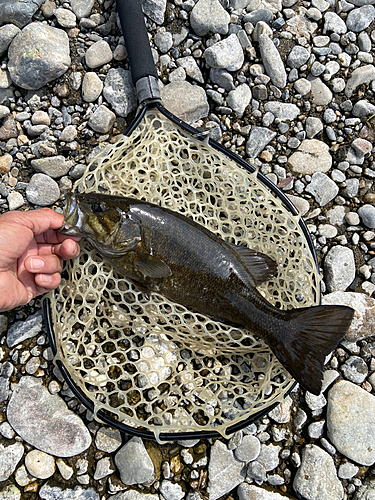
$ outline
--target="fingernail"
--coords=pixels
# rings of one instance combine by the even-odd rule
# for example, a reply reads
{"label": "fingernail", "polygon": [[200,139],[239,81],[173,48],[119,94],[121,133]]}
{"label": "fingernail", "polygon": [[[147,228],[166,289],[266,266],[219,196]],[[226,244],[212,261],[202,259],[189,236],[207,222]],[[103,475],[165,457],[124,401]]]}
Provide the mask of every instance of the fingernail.
{"label": "fingernail", "polygon": [[52,276],[47,274],[41,274],[39,278],[41,283],[46,284],[48,284],[52,282]]}
{"label": "fingernail", "polygon": [[79,249],[79,245],[76,243],[74,248],[73,251],[73,255],[76,255],[78,253]]}
{"label": "fingernail", "polygon": [[32,271],[34,271],[39,270],[43,268],[45,264],[43,259],[37,258],[31,258],[30,265]]}

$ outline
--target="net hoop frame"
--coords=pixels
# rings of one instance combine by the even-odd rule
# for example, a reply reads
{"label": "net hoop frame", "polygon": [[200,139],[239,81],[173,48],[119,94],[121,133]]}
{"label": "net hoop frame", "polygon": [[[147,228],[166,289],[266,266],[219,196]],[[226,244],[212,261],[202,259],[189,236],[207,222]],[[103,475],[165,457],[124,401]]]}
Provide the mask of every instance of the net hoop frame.
{"label": "net hoop frame", "polygon": [[[229,158],[250,173],[254,173],[257,169],[235,153],[227,149],[222,145],[211,138],[207,139],[205,134],[201,134],[195,129],[168,111],[160,102],[156,101],[141,104],[135,118],[123,135],[130,136],[140,123],[148,109],[154,107],[168,119],[198,140],[207,141],[210,146]],[[145,430],[127,425],[111,417],[100,409],[95,412],[94,404],[80,389],[75,383],[61,360],[57,359],[55,363],[72,392],[82,405],[95,414],[95,418],[99,419],[103,422],[120,431],[128,434],[146,439],[155,440],[155,434],[151,431]],[[215,431],[198,430],[186,432],[159,432],[157,441],[168,441],[190,439],[206,439],[223,437],[222,433]],[[247,418],[227,427],[225,433],[228,437],[235,432],[262,418],[279,405],[281,401],[277,401]],[[269,189],[275,196],[281,200],[292,216],[298,216],[299,212],[286,195],[264,175],[258,171],[257,179]],[[48,338],[54,357],[56,357],[57,351],[52,317],[51,300],[47,296],[43,300],[43,312]],[[303,219],[299,217],[298,224],[305,238],[316,268],[317,273],[319,277],[319,266],[312,237]],[[317,293],[316,304],[321,305],[321,285],[320,280],[317,284]],[[284,400],[297,385],[297,381],[284,393]]]}

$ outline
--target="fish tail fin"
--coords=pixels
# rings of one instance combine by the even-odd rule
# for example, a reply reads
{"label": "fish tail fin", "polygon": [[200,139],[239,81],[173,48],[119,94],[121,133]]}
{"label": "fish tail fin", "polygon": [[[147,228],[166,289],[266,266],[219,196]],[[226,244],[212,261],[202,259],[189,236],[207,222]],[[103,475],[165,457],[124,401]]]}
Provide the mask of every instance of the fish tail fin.
{"label": "fish tail fin", "polygon": [[327,355],[334,350],[344,337],[349,327],[355,311],[348,306],[331,306],[327,305],[296,309],[287,312],[285,330],[280,332],[276,336],[276,344],[271,346],[276,356],[294,378],[307,390],[316,395],[320,394],[322,386],[324,362]]}

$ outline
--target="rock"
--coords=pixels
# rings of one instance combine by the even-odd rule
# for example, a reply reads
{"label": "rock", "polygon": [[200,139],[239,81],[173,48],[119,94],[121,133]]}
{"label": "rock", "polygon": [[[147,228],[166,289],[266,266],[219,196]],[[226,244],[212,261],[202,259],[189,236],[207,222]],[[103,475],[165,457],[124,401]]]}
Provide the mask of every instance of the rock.
{"label": "rock", "polygon": [[[60,488],[57,486],[51,486],[47,483],[40,488],[39,493],[39,497],[43,500],[99,500],[100,498],[99,494],[91,487],[85,489],[80,486],[76,486],[74,489],[64,488]],[[116,497],[111,497],[114,499]]]}
{"label": "rock", "polygon": [[34,22],[25,27],[13,40],[9,47],[8,54],[9,59],[8,68],[12,81],[17,85],[28,90],[35,90],[39,89],[49,82],[63,75],[68,69],[71,62],[68,36],[64,31],[38,22]]}
{"label": "rock", "polygon": [[293,500],[292,497],[286,497],[278,492],[274,491],[267,490],[252,484],[242,483],[237,490],[239,500],[286,500],[289,498],[289,500]]}
{"label": "rock", "polygon": [[240,445],[235,449],[234,454],[236,458],[242,462],[249,462],[257,459],[260,452],[260,446],[261,448],[260,442],[258,438],[252,435],[245,435]]}
{"label": "rock", "polygon": [[114,466],[112,465],[110,457],[104,457],[97,462],[95,471],[94,476],[94,480],[97,481],[106,477],[114,472],[115,472]]}
{"label": "rock", "polygon": [[367,295],[362,293],[346,292],[337,291],[324,296],[322,300],[322,304],[333,305],[345,305],[354,309],[355,313],[349,329],[345,337],[346,341],[353,342],[375,335],[375,300]]}
{"label": "rock", "polygon": [[10,23],[15,25],[19,28],[23,28],[25,26],[31,21],[32,17],[44,1],[45,0],[20,0],[16,1],[12,0],[2,0],[0,3],[0,26]]}
{"label": "rock", "polygon": [[304,78],[300,78],[294,82],[294,87],[297,93],[303,96],[308,94],[311,90],[311,82]]}
{"label": "rock", "polygon": [[299,45],[295,45],[290,52],[287,59],[287,63],[288,67],[293,68],[299,68],[308,61],[308,60],[310,56],[310,50],[306,49],[306,48]]}
{"label": "rock", "polygon": [[266,472],[270,471],[276,468],[279,464],[279,454],[282,446],[271,444],[267,445],[262,443],[260,453],[257,458],[257,462],[261,464],[264,468]]}
{"label": "rock", "polygon": [[257,481],[265,481],[267,478],[265,467],[257,461],[256,460],[254,461],[249,463],[247,470],[247,478]]}
{"label": "rock", "polygon": [[55,470],[55,462],[54,458],[50,455],[45,453],[38,450],[33,450],[28,452],[25,458],[25,465],[29,473],[34,477],[40,479],[46,479],[50,477],[54,474]]}
{"label": "rock", "polygon": [[105,79],[103,93],[104,97],[113,107],[117,115],[124,117],[136,109],[137,103],[137,98],[135,89],[131,78],[131,74],[129,70],[125,70],[121,68],[110,68]]}
{"label": "rock", "polygon": [[264,127],[252,127],[250,133],[249,138],[246,144],[246,151],[247,155],[251,158],[256,158],[258,155],[272,139],[276,136],[276,132],[274,132]]}
{"label": "rock", "polygon": [[368,84],[374,80],[375,80],[375,67],[370,64],[369,65],[361,66],[355,69],[352,73],[346,84],[345,90],[345,94],[348,98],[352,96],[353,92],[362,84]]}
{"label": "rock", "polygon": [[173,46],[173,38],[171,33],[167,31],[163,32],[158,32],[154,37],[154,42],[157,47],[162,54],[164,54],[168,52]]}
{"label": "rock", "polygon": [[271,11],[268,9],[256,9],[246,14],[243,18],[243,23],[250,23],[254,25],[255,27],[258,22],[262,21],[266,23],[270,23],[273,19],[273,15]]}
{"label": "rock", "polygon": [[88,18],[90,16],[93,5],[95,0],[70,0],[70,4],[74,13],[78,19],[84,18]]}
{"label": "rock", "polygon": [[309,139],[311,139],[321,132],[323,129],[323,124],[321,120],[319,118],[315,117],[308,117],[306,120],[305,130],[306,128],[306,134]]}
{"label": "rock", "polygon": [[153,462],[148,454],[141,438],[133,437],[115,454],[115,463],[119,470],[122,482],[127,485],[140,484],[151,482],[155,477],[155,472]]}
{"label": "rock", "polygon": [[88,124],[95,132],[99,133],[104,134],[110,131],[116,119],[116,115],[104,105],[100,105],[89,119]]}
{"label": "rock", "polygon": [[25,340],[32,338],[41,333],[42,329],[42,313],[43,312],[39,311],[24,320],[15,322],[9,329],[7,335],[7,346],[11,348],[21,343]]}
{"label": "rock", "polygon": [[178,58],[176,61],[178,66],[184,68],[185,71],[188,76],[193,79],[201,83],[204,83],[204,80],[201,71],[198,66],[195,60],[192,56],[186,56],[188,57]]}
{"label": "rock", "polygon": [[291,409],[292,401],[291,399],[288,395],[285,400],[285,401],[280,402],[275,408],[268,413],[268,417],[269,417],[273,420],[278,423],[286,423],[290,421],[290,407]]}
{"label": "rock", "polygon": [[[173,82],[165,86],[161,90],[161,95],[164,106],[173,114],[182,120],[188,123],[192,123],[208,116],[209,111],[209,107],[204,89],[196,85],[192,85],[185,81],[181,82]],[[181,100],[181,95],[183,95],[185,99]]]}
{"label": "rock", "polygon": [[122,445],[121,434],[119,430],[106,427],[101,427],[97,432],[95,439],[95,444],[98,449],[107,453],[112,453],[118,449]]}
{"label": "rock", "polygon": [[293,484],[293,488],[300,497],[311,500],[319,500],[324,498],[326,500],[342,500],[344,495],[344,490],[337,476],[335,466],[331,456],[316,445],[310,444],[305,446],[302,452],[302,460],[301,465],[297,470]]}
{"label": "rock", "polygon": [[244,83],[240,85],[233,90],[229,92],[227,99],[227,103],[230,108],[235,112],[238,117],[242,117],[246,109],[250,102],[251,98],[251,91],[248,85]]}
{"label": "rock", "polygon": [[348,14],[346,21],[347,28],[351,31],[356,32],[361,32],[365,30],[371,23],[375,18],[375,7],[371,5],[364,5],[364,6],[351,10]]}
{"label": "rock", "polygon": [[165,500],[181,500],[185,495],[185,494],[180,485],[167,480],[163,480],[160,485],[160,491]]}
{"label": "rock", "polygon": [[333,96],[331,90],[322,82],[320,78],[309,77],[308,79],[311,83],[311,87],[312,103],[318,106],[327,106],[331,101]]}
{"label": "rock", "polygon": [[366,479],[363,485],[358,488],[354,495],[353,500],[371,500],[375,493],[375,478],[371,478]]}
{"label": "rock", "polygon": [[85,102],[93,102],[97,100],[101,93],[103,89],[103,82],[96,73],[92,72],[87,72],[84,76],[82,83],[82,97]]}
{"label": "rock", "polygon": [[66,161],[65,156],[50,156],[52,157],[34,159],[30,162],[35,171],[41,173],[45,174],[53,178],[58,178],[63,176],[67,174],[72,166],[72,161]]}
{"label": "rock", "polygon": [[29,202],[35,204],[35,205],[46,206],[52,205],[54,203],[58,200],[60,196],[60,192],[58,184],[50,177],[42,173],[38,173],[33,175],[30,181],[27,185],[26,190],[26,197]]}
{"label": "rock", "polygon": [[354,104],[352,112],[353,116],[357,117],[361,117],[371,115],[375,113],[375,105],[365,100],[359,100]]}
{"label": "rock", "polygon": [[333,32],[339,34],[343,34],[347,32],[347,27],[344,21],[339,15],[334,12],[329,11],[331,12],[326,12],[324,15],[324,21],[323,34],[325,34],[329,32]]}
{"label": "rock", "polygon": [[208,468],[208,475],[209,481],[208,488],[210,500],[216,500],[234,489],[239,484],[244,481],[245,475],[244,464],[233,456],[233,452],[229,450],[225,444],[220,441],[216,441],[211,448],[211,455]]}
{"label": "rock", "polygon": [[311,182],[306,186],[306,192],[312,194],[317,202],[320,206],[324,206],[332,200],[339,193],[339,189],[335,182],[322,172],[317,172],[313,174]]}
{"label": "rock", "polygon": [[5,447],[0,442],[0,481],[6,481],[13,473],[17,465],[21,459],[23,455],[24,451],[24,446],[20,443],[16,443]]}
{"label": "rock", "polygon": [[350,356],[348,360],[342,365],[341,370],[345,378],[350,381],[354,383],[360,384],[366,379],[368,372],[367,364],[365,362],[361,357],[357,356]]}
{"label": "rock", "polygon": [[350,479],[354,477],[357,473],[359,469],[358,467],[353,464],[349,462],[348,462],[341,464],[338,470],[338,477],[341,479]]}
{"label": "rock", "polygon": [[362,222],[367,228],[374,229],[375,227],[375,208],[374,206],[369,204],[365,204],[358,209],[358,214],[360,217]]}
{"label": "rock", "polygon": [[12,191],[7,198],[8,206],[8,207],[10,211],[20,209],[25,202],[25,201],[21,193],[20,193],[16,191]]}
{"label": "rock", "polygon": [[0,127],[0,140],[4,140],[7,141],[8,139],[17,138],[19,134],[18,128],[13,116],[7,116]]}
{"label": "rock", "polygon": [[6,106],[0,105],[0,119],[2,119],[10,114],[10,109]]}
{"label": "rock", "polygon": [[8,399],[9,391],[9,381],[11,376],[12,376],[14,368],[12,364],[7,361],[2,364],[0,371],[0,403],[5,401]]}
{"label": "rock", "polygon": [[7,25],[1,27],[0,30],[0,58],[4,55],[8,48],[10,44],[15,37],[20,31],[18,27],[13,24],[5,24]]}
{"label": "rock", "polygon": [[76,127],[73,125],[68,125],[63,129],[59,138],[60,143],[61,142],[71,142],[76,139],[77,135],[78,135]]}
{"label": "rock", "polygon": [[3,500],[20,500],[21,498],[21,492],[15,485],[11,484],[0,490],[0,499]]}
{"label": "rock", "polygon": [[292,121],[297,118],[300,113],[300,109],[294,104],[286,103],[275,101],[270,101],[264,104],[264,108],[265,112],[271,112],[275,117],[283,121]]}
{"label": "rock", "polygon": [[143,11],[147,16],[158,24],[162,24],[164,20],[164,15],[166,8],[166,0],[142,0]]}
{"label": "rock", "polygon": [[214,83],[228,91],[234,89],[233,78],[233,76],[227,71],[223,69],[217,68],[211,68],[210,71],[210,80]]}
{"label": "rock", "polygon": [[4,154],[6,155],[0,156],[0,172],[1,174],[8,173],[10,170],[13,160],[12,156],[8,154]]}
{"label": "rock", "polygon": [[375,461],[375,436],[370,430],[375,426],[375,397],[353,383],[346,381],[338,381],[330,390],[328,394],[327,421],[327,427],[328,437],[337,450],[348,458],[362,465],[371,466]]}
{"label": "rock", "polygon": [[299,174],[309,174],[324,173],[329,171],[332,165],[332,158],[329,152],[329,146],[323,142],[315,139],[304,139],[296,151],[289,157],[288,162],[293,172]]}
{"label": "rock", "polygon": [[355,264],[353,251],[349,248],[341,245],[336,245],[330,249],[325,258],[324,263],[324,267],[327,289],[329,292],[344,291],[349,287],[355,277]]}
{"label": "rock", "polygon": [[241,68],[244,61],[244,55],[243,50],[237,36],[235,34],[231,34],[230,36],[206,49],[204,53],[205,60],[210,67],[215,68],[223,68],[229,71],[235,71]]}
{"label": "rock", "polygon": [[14,390],[10,399],[7,409],[7,418],[10,424],[20,437],[33,446],[46,453],[60,457],[70,457],[81,453],[88,448],[91,442],[91,435],[80,418],[67,408],[65,402],[57,395],[51,395],[48,390],[42,384],[42,380],[31,376],[23,376]]}
{"label": "rock", "polygon": [[275,46],[273,42],[269,36],[265,34],[261,34],[259,37],[259,48],[262,60],[265,68],[266,74],[270,77],[272,82],[276,87],[283,88],[286,86],[286,73],[284,65],[279,52]]}
{"label": "rock", "polygon": [[[113,56],[111,49],[108,43],[104,40],[99,40],[87,49],[85,56],[85,60],[88,67],[94,69],[92,68],[97,68],[104,65],[108,63],[112,60]],[[109,71],[115,71],[114,69]]]}
{"label": "rock", "polygon": [[222,34],[224,35],[228,33],[228,25],[230,21],[230,16],[222,6],[218,0],[199,0],[192,9],[190,16],[190,23],[193,29],[198,36],[204,36],[210,32]]}
{"label": "rock", "polygon": [[58,22],[58,23],[61,27],[68,28],[74,28],[76,25],[76,18],[75,14],[71,11],[67,9],[63,8],[57,8],[54,13]]}

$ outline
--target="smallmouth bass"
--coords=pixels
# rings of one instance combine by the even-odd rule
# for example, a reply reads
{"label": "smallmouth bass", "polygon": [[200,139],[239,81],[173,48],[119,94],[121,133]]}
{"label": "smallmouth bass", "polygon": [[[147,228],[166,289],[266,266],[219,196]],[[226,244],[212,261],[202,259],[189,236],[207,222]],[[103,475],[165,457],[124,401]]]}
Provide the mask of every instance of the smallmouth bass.
{"label": "smallmouth bass", "polygon": [[151,203],[131,198],[90,193],[70,195],[67,200],[64,224],[60,232],[87,238],[115,270],[130,280],[147,295],[151,292],[156,292],[187,308],[227,324],[246,329],[265,340],[275,355],[292,376],[306,389],[317,396],[321,390],[325,357],[336,348],[347,332],[354,313],[353,309],[346,306],[317,306],[287,310],[279,310],[267,301],[255,288],[278,272],[276,263],[266,255],[242,246],[238,246],[227,242],[194,221],[178,213]]}

